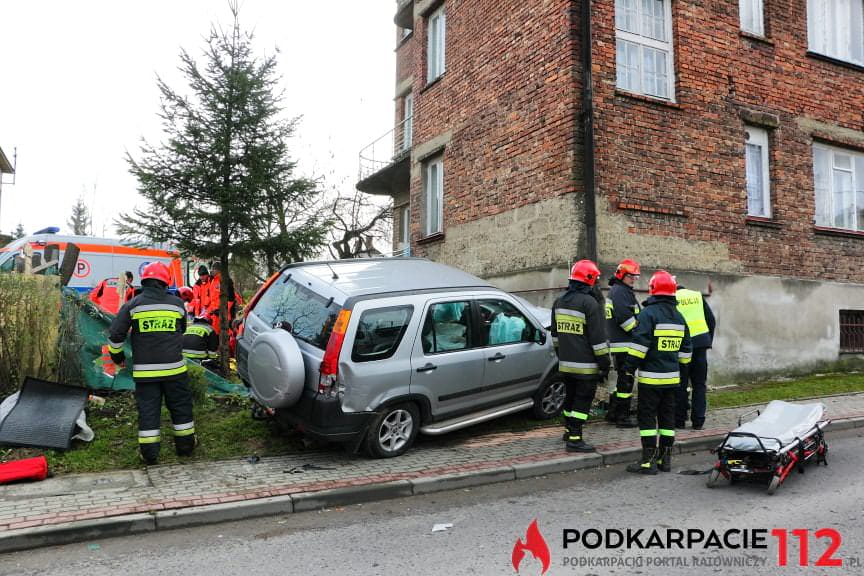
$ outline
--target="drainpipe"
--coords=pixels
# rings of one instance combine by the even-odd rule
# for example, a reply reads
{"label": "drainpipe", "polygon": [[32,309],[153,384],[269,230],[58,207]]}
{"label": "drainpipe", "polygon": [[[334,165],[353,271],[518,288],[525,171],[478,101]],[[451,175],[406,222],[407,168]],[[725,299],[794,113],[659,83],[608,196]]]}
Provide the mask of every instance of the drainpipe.
{"label": "drainpipe", "polygon": [[596,262],[598,257],[596,210],[595,159],[595,150],[593,94],[592,52],[591,0],[581,0],[581,44],[583,83],[582,104],[583,148],[583,179],[584,191],[585,247],[586,257]]}

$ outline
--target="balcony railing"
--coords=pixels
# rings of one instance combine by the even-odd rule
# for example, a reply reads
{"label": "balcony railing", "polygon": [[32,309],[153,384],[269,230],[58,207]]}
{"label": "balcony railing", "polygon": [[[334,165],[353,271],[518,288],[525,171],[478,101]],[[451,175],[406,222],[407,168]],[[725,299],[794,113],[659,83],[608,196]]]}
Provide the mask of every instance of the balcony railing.
{"label": "balcony railing", "polygon": [[359,154],[359,168],[358,181],[362,181],[370,176],[392,164],[403,159],[410,154],[412,133],[412,118],[409,117],[398,124],[392,129],[362,149]]}

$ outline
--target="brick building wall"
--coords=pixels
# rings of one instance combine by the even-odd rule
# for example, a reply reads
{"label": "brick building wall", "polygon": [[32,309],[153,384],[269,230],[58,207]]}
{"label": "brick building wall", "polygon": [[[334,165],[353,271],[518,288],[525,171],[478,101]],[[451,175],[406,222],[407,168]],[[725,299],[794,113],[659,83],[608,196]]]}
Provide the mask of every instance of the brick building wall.
{"label": "brick building wall", "polygon": [[[577,199],[578,183],[572,172],[578,160],[577,99],[581,88],[576,73],[571,25],[571,3],[567,0],[543,0],[531,2],[512,0],[450,0],[444,4],[447,16],[446,73],[433,83],[426,85],[426,19],[415,11],[413,78],[414,120],[411,191],[413,253],[456,264],[485,276],[564,263],[578,253],[581,240],[581,218]],[[422,161],[426,154],[440,150],[443,143],[444,189],[443,239],[424,241],[422,237]],[[547,219],[556,220],[556,230],[548,230]],[[526,245],[547,247],[538,251],[525,250]]]}
{"label": "brick building wall", "polygon": [[[596,147],[600,221],[616,233],[601,233],[600,258],[611,263],[624,256],[637,256],[650,265],[709,272],[717,270],[855,282],[864,282],[864,238],[850,234],[830,235],[814,229],[813,140],[860,148],[864,145],[864,71],[808,55],[806,2],[802,0],[771,0],[766,3],[766,41],[741,33],[737,2],[672,1],[676,78],[674,103],[632,95],[616,89],[615,1],[594,2],[594,42],[597,143]],[[747,219],[744,121],[763,123],[769,134],[772,222]]]}
{"label": "brick building wall", "polygon": [[[815,227],[814,142],[864,152],[864,69],[808,53],[807,0],[765,0],[765,39],[742,33],[737,1],[672,0],[674,102],[642,96],[617,89],[615,0],[593,0],[592,25],[597,239],[599,262],[607,275],[625,256],[641,260],[645,274],[639,286],[644,289],[654,268],[669,268],[691,287],[710,293],[722,327],[715,344],[715,375],[778,370],[836,360],[839,348],[838,310],[864,307],[864,234]],[[574,0],[446,0],[446,74],[426,85],[426,16],[441,2],[414,0],[414,33],[397,47],[396,122],[402,121],[401,95],[410,88],[415,102],[409,188],[393,194],[395,205],[410,205],[412,253],[459,267],[547,305],[564,283],[570,262],[586,256],[582,145],[581,2]],[[749,124],[768,132],[772,218],[748,218],[744,130]],[[444,185],[443,234],[424,239],[422,161],[443,153]],[[784,337],[765,340],[767,327]]]}

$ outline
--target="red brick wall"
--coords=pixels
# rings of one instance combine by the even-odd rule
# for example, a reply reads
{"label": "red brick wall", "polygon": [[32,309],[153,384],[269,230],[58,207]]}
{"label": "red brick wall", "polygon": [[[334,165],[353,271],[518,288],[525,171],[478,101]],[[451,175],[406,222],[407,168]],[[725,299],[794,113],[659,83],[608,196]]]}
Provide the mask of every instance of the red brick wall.
{"label": "red brick wall", "polygon": [[[453,138],[444,155],[445,187],[444,232],[450,227],[517,207],[577,190],[572,174],[577,140],[576,103],[581,88],[575,75],[573,48],[569,30],[571,2],[567,0],[449,0],[445,2],[447,18],[446,73],[437,81],[426,87],[426,19],[415,21],[413,65],[414,83],[414,147],[450,130]],[[420,237],[422,212],[421,181],[416,173],[411,185],[412,231],[414,240]],[[420,245],[415,252],[422,254],[424,248]]]}
{"label": "red brick wall", "polygon": [[[627,215],[633,233],[719,242],[728,246],[730,257],[749,273],[864,282],[864,238],[830,236],[814,232],[815,202],[812,165],[813,136],[800,128],[798,119],[805,117],[864,133],[864,72],[808,56],[806,6],[805,0],[766,0],[767,43],[741,36],[737,3],[706,0],[673,0],[673,15],[677,104],[671,105],[647,101],[616,92],[614,0],[594,1],[594,41],[598,187],[602,209]],[[777,229],[747,224],[743,109],[762,111],[779,117],[779,128],[769,129],[772,209]],[[669,266],[704,271],[698,262],[669,262]],[[844,138],[821,133],[841,144]]]}

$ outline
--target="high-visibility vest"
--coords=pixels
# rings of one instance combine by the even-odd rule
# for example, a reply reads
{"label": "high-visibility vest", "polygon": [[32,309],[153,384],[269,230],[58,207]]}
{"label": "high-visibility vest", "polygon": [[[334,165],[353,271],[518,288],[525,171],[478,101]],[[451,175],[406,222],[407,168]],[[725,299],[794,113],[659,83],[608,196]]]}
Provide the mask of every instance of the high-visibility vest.
{"label": "high-visibility vest", "polygon": [[705,318],[703,301],[703,297],[701,293],[697,291],[686,289],[680,289],[676,291],[677,308],[684,318],[688,326],[690,332],[690,336],[694,337],[709,332],[708,324]]}

